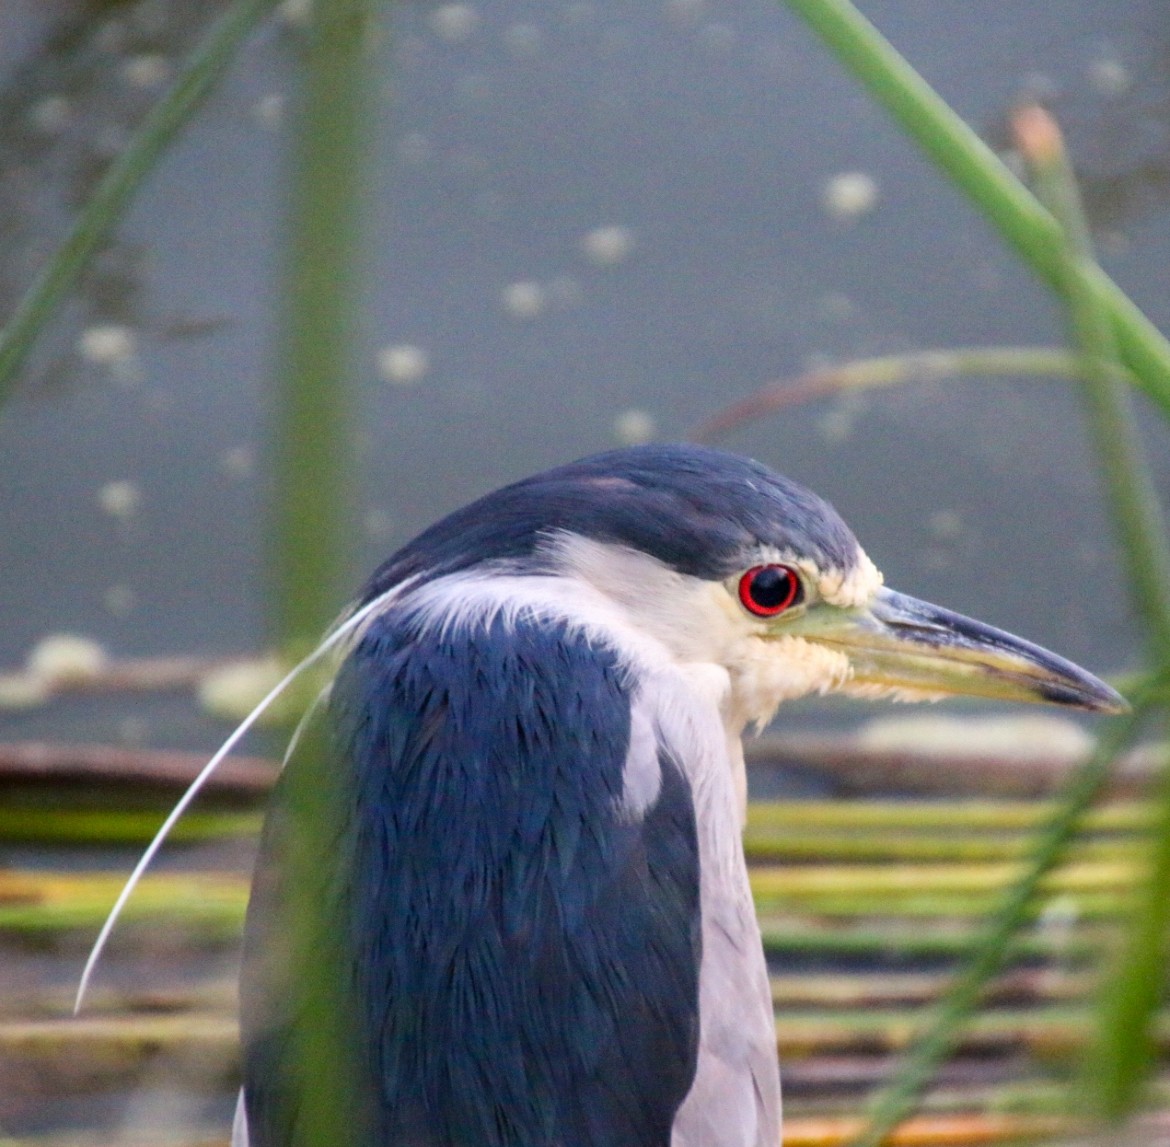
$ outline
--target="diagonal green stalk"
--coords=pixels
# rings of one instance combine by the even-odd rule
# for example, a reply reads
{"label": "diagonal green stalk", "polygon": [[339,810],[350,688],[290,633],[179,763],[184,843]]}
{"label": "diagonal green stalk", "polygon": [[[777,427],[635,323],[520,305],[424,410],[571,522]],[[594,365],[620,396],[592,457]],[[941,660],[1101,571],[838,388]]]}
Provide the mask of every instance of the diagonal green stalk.
{"label": "diagonal green stalk", "polygon": [[[1118,422],[1117,383],[1110,367],[1118,356],[1137,376],[1149,395],[1170,414],[1170,345],[1084,251],[1056,218],[1024,188],[990,150],[847,0],[787,0],[931,157],[975,202],[1023,257],[1063,296],[1070,307],[1089,377],[1090,405],[1097,411],[1096,432],[1105,441],[1107,464],[1116,466],[1107,481],[1123,507],[1122,531],[1135,544],[1126,550],[1144,611],[1151,620],[1156,645],[1165,650],[1163,620],[1168,581],[1163,580],[1165,548],[1156,497],[1118,475],[1145,477],[1124,417]],[[1005,945],[1021,925],[1038,878],[1061,854],[1088,800],[1098,791],[1114,752],[1135,728],[1136,715],[1114,726],[1085,767],[1076,775],[1047,831],[1038,837],[1033,865],[1004,901],[922,1039],[915,1045],[893,1084],[879,1098],[870,1124],[857,1143],[875,1146],[912,1107],[915,1096],[951,1046],[958,1026],[975,1006],[984,984],[1000,963]],[[1136,1016],[1148,1017],[1158,993],[1149,987],[1152,943],[1163,950],[1170,899],[1170,846],[1163,839],[1156,854],[1145,906],[1151,907],[1156,888],[1162,898],[1153,923],[1132,929],[1129,941],[1131,986],[1145,989],[1140,999],[1119,989],[1113,993],[1112,1015],[1102,1027],[1118,1031]],[[1157,687],[1143,693],[1141,709],[1156,704]],[[1111,1114],[1119,1114],[1131,1099],[1111,1098]],[[1131,1049],[1130,1064],[1144,1062],[1145,1048]],[[1166,787],[1165,825],[1170,832],[1170,784]],[[1121,1076],[1115,1057],[1107,1066]],[[1131,1096],[1136,1085],[1126,1076]]]}
{"label": "diagonal green stalk", "polygon": [[1087,1056],[1084,1075],[1085,1091],[1094,1114],[1108,1122],[1120,1123],[1136,1106],[1156,1059],[1151,1027],[1166,989],[1167,950],[1170,945],[1170,761],[1166,762],[1157,801],[1158,820],[1144,880],[1135,899],[1124,940],[1111,974],[1106,978],[1099,1005],[1096,1037]]}
{"label": "diagonal green stalk", "polygon": [[152,108],[123,151],[112,162],[61,243],[35,279],[0,332],[0,407],[10,394],[17,374],[44,326],[125,213],[141,185],[155,169],[162,154],[214,88],[234,58],[235,53],[260,19],[276,4],[277,0],[238,0],[211,27],[174,85]]}
{"label": "diagonal green stalk", "polygon": [[1170,655],[1170,548],[1159,498],[1145,454],[1130,394],[1117,375],[1118,349],[1112,322],[1098,295],[1088,286],[1095,260],[1079,192],[1057,124],[1040,106],[1020,108],[1014,120],[1021,150],[1033,170],[1037,193],[1061,224],[1066,240],[1063,246],[1064,288],[1071,337],[1082,363],[1081,389],[1087,410],[1087,421],[1136,604],[1146,624],[1153,656],[1160,661]]}
{"label": "diagonal green stalk", "polygon": [[[1128,392],[1115,379],[1116,347],[1110,321],[1078,271],[1094,261],[1091,238],[1059,128],[1044,109],[1030,106],[1017,112],[1015,124],[1022,151],[1032,166],[1038,193],[1062,225],[1066,235],[1067,295],[1070,328],[1086,368],[1082,384],[1091,436],[1097,452],[1136,603],[1146,625],[1152,658],[1164,662],[1170,657],[1170,544]],[[1157,832],[1150,847],[1149,862],[1114,969],[1104,984],[1096,1039],[1086,1059],[1083,1092],[1093,1113],[1111,1123],[1119,1123],[1134,1110],[1155,1059],[1152,1032],[1157,1006],[1164,993],[1166,961],[1170,956],[1170,767],[1163,776]]]}
{"label": "diagonal green stalk", "polygon": [[870,1113],[870,1122],[854,1143],[854,1147],[879,1147],[886,1135],[913,1110],[916,1098],[937,1067],[954,1046],[959,1030],[978,1004],[982,992],[1012,953],[1014,940],[1028,919],[1029,907],[1041,881],[1061,857],[1085,813],[1102,789],[1115,756],[1133,739],[1144,716],[1156,702],[1161,681],[1148,683],[1133,700],[1132,713],[1111,723],[1090,757],[1077,769],[1050,819],[1037,834],[1023,874],[1005,895],[987,927],[976,940],[967,963],[934,1010],[920,1038],[913,1045],[890,1086],[879,1094]]}
{"label": "diagonal green stalk", "polygon": [[[1073,330],[1084,365],[1083,384],[1089,398],[1090,420],[1108,489],[1114,503],[1139,605],[1153,631],[1156,649],[1166,650],[1160,634],[1170,621],[1163,570],[1170,570],[1157,494],[1150,488],[1135,425],[1127,404],[1129,397],[1117,378],[1113,325],[1083,269],[1093,259],[1078,196],[1054,122],[1019,117],[1021,147],[1036,167],[1039,189],[1062,223],[1065,292]],[[1009,892],[971,957],[888,1090],[878,1098],[870,1125],[857,1144],[874,1147],[913,1106],[914,1099],[953,1044],[960,1025],[976,1007],[985,984],[1001,965],[1003,949],[1024,920],[1039,879],[1061,856],[1084,811],[1099,791],[1112,760],[1134,729],[1142,710],[1159,705],[1160,690],[1148,685],[1129,720],[1113,726],[1088,763],[1075,775],[1052,821],[1037,837],[1032,862],[1025,877]],[[1164,956],[1170,886],[1157,883],[1159,873],[1170,882],[1170,846],[1160,839],[1155,846],[1155,877],[1140,906],[1143,912],[1130,931],[1123,968],[1109,990],[1103,1032],[1092,1058],[1097,1111],[1119,1116],[1128,1110],[1149,1058],[1149,1025],[1161,992],[1150,986],[1148,973]],[[1164,897],[1161,905],[1151,904],[1155,895]]]}
{"label": "diagonal green stalk", "polygon": [[[848,0],[785,0],[789,8],[801,16],[938,166],[968,195],[1034,270],[1059,291],[1065,290],[1065,263],[1061,253],[1063,242],[1060,225],[976,134],[877,31]],[[1170,344],[1107,275],[1095,265],[1078,269],[1078,282],[1095,296],[1112,323],[1123,361],[1163,410],[1170,417]]]}

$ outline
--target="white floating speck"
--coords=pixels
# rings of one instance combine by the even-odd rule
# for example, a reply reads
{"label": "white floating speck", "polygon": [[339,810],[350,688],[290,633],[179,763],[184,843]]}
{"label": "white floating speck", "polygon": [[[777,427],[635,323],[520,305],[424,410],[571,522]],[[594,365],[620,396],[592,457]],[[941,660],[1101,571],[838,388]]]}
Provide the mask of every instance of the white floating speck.
{"label": "white floating speck", "polygon": [[124,584],[118,584],[109,587],[103,596],[103,600],[105,607],[109,613],[118,618],[126,618],[133,610],[138,600],[132,588]]}
{"label": "white floating speck", "polygon": [[582,241],[582,248],[587,258],[596,265],[614,265],[626,259],[634,247],[634,236],[632,230],[627,227],[619,225],[605,225],[593,229],[586,234]]}
{"label": "white floating speck", "polygon": [[89,638],[74,634],[63,633],[46,635],[31,650],[26,660],[26,670],[35,678],[51,686],[79,683],[92,680],[102,672],[108,663],[107,655],[101,645]]}
{"label": "white floating speck", "polygon": [[117,727],[119,741],[125,745],[145,745],[148,741],[150,730],[150,724],[140,716],[126,716],[119,721]]}
{"label": "white floating speck", "polygon": [[857,306],[849,296],[842,292],[836,291],[828,291],[819,299],[819,309],[821,314],[825,319],[833,321],[844,321],[854,317],[857,313]]}
{"label": "white floating speck", "polygon": [[863,172],[846,172],[835,175],[826,182],[822,197],[824,209],[831,217],[840,221],[851,222],[872,211],[877,201],[878,187],[874,178]]}
{"label": "white floating speck", "polygon": [[422,166],[433,158],[435,149],[429,138],[421,132],[410,132],[403,136],[397,145],[397,155],[403,163],[413,166]]}
{"label": "white floating speck", "polygon": [[505,46],[512,55],[518,57],[531,57],[537,55],[541,50],[543,39],[540,29],[535,25],[528,23],[516,23],[506,30],[503,37]]}
{"label": "white floating speck", "polygon": [[113,365],[126,362],[134,356],[137,345],[134,333],[129,327],[117,324],[96,324],[85,329],[78,338],[78,350],[82,357],[91,362],[103,365]]}
{"label": "white floating speck", "polygon": [[251,445],[242,444],[224,449],[219,458],[219,468],[228,477],[240,480],[248,478],[253,474],[255,467],[255,451]]}
{"label": "white floating speck", "polygon": [[637,445],[651,441],[657,432],[656,421],[650,413],[642,409],[632,408],[622,412],[614,419],[613,430],[615,438],[624,445]]}
{"label": "white floating speck", "polygon": [[22,709],[41,705],[50,699],[51,691],[44,681],[38,677],[25,673],[0,674],[0,709]]}
{"label": "white floating speck", "polygon": [[816,423],[819,434],[825,441],[834,444],[840,444],[848,440],[852,433],[855,420],[853,412],[834,407],[820,415]]}
{"label": "white floating speck", "polygon": [[519,319],[532,319],[539,315],[544,309],[546,302],[545,292],[539,283],[532,281],[519,281],[508,285],[502,293],[502,300],[505,310],[512,316]]}
{"label": "white floating speck", "polygon": [[1107,56],[1090,63],[1088,70],[1089,81],[1094,90],[1102,96],[1115,97],[1125,94],[1133,84],[1130,72],[1121,61],[1113,57]]}
{"label": "white floating speck", "polygon": [[930,532],[934,537],[943,540],[952,540],[958,538],[962,531],[962,520],[960,514],[955,510],[941,509],[933,512],[929,515],[927,524]]}
{"label": "white floating speck", "polygon": [[277,15],[280,20],[291,26],[304,28],[308,26],[312,14],[313,0],[285,0],[277,6]]}
{"label": "white floating speck", "polygon": [[712,22],[702,27],[696,36],[697,42],[702,49],[711,54],[721,56],[726,55],[734,49],[737,39],[737,35],[734,29],[730,25],[719,22]]}
{"label": "white floating speck", "polygon": [[394,526],[394,521],[386,510],[380,507],[372,507],[366,511],[363,520],[364,534],[369,541],[380,543],[385,541],[393,534]]}
{"label": "white floating speck", "polygon": [[[864,397],[857,393],[847,393],[839,396],[821,415],[816,423],[819,434],[828,443],[838,445],[845,442],[852,436],[857,420],[867,407]],[[822,370],[828,368],[829,362],[818,362],[809,366],[809,370]]]}
{"label": "white floating speck", "polygon": [[[251,712],[281,680],[288,667],[272,655],[222,666],[210,671],[201,678],[197,691],[198,701],[205,710],[217,716],[237,720]],[[277,709],[268,709],[268,715],[272,716]]]}
{"label": "white floating speck", "polygon": [[29,111],[29,121],[34,129],[46,135],[54,135],[65,129],[72,118],[73,106],[70,100],[64,95],[57,94],[44,97],[36,102]]}
{"label": "white floating speck", "polygon": [[255,122],[263,128],[270,130],[278,129],[283,123],[285,104],[285,98],[282,93],[274,92],[265,95],[255,102],[252,109],[252,116]]}
{"label": "white floating speck", "polygon": [[156,53],[145,53],[128,58],[122,66],[122,78],[132,86],[142,89],[156,88],[167,82],[171,74],[172,66],[170,61],[166,56]]}
{"label": "white floating speck", "polygon": [[129,520],[137,511],[141,504],[141,492],[136,484],[128,480],[115,480],[105,484],[98,492],[98,503],[103,510],[110,515],[123,521]]}
{"label": "white floating speck", "polygon": [[429,24],[435,35],[450,43],[458,42],[467,39],[476,29],[479,22],[479,14],[471,4],[449,3],[436,8],[430,15]]}
{"label": "white floating speck", "polygon": [[379,351],[377,360],[379,373],[384,380],[396,385],[407,386],[418,382],[426,375],[430,368],[430,358],[428,352],[422,347],[411,344],[387,345]]}

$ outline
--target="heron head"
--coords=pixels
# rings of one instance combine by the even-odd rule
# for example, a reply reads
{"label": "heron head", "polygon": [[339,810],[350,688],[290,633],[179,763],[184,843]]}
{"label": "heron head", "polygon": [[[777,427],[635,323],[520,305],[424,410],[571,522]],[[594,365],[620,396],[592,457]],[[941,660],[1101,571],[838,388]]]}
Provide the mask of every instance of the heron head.
{"label": "heron head", "polygon": [[731,726],[765,722],[780,702],[816,692],[923,701],[955,694],[1047,703],[1103,712],[1122,711],[1126,703],[1112,688],[1067,660],[1001,630],[890,589],[845,523],[826,501],[757,462],[717,450],[689,445],[653,445],[611,451],[540,474],[488,495],[429,529],[374,576],[369,595],[411,575],[423,581],[456,573],[563,578],[564,611],[620,628],[632,639],[654,643],[679,665],[713,667],[726,675],[724,713]]}

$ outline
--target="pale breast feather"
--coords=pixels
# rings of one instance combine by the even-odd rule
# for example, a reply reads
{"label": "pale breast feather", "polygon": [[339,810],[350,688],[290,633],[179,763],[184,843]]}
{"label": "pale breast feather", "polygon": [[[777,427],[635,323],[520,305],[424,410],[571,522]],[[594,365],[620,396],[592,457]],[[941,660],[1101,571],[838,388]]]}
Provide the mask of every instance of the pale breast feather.
{"label": "pale breast feather", "polygon": [[717,713],[712,676],[694,667],[668,667],[644,681],[639,701],[652,710],[662,752],[677,762],[690,781],[698,826],[702,960],[700,974],[700,1037],[695,1079],[675,1118],[671,1147],[774,1147],[780,1138],[781,1113],[779,1068],[768,975],[740,837],[740,799],[726,731]]}

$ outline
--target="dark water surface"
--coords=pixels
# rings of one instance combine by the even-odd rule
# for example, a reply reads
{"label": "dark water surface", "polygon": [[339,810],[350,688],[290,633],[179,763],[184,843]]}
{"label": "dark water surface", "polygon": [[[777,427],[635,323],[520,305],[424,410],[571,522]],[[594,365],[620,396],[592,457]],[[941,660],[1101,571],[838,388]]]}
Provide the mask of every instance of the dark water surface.
{"label": "dark water surface", "polygon": [[[1061,343],[1063,321],[1051,298],[782,5],[765,0],[498,0],[492,3],[388,5],[377,57],[381,84],[361,341],[362,570],[442,513],[504,480],[637,436],[679,437],[720,407],[771,380],[831,361],[933,347]],[[290,7],[255,35],[219,92],[167,157],[80,292],[53,324],[0,424],[0,666],[14,666],[48,632],[86,633],[114,655],[251,653],[263,647],[266,394],[275,354],[286,150],[283,124],[300,35]],[[893,585],[1023,633],[1103,672],[1133,665],[1138,646],[1072,391],[1059,382],[967,379],[818,403],[738,431],[723,443],[763,459],[834,500]],[[1106,267],[1163,330],[1170,326],[1170,11],[1164,0],[870,0],[861,7],[957,109],[998,146],[1009,107],[1024,94],[1043,94],[1067,127]],[[221,4],[40,5],[29,0],[0,7],[0,315],[10,308],[100,171]],[[183,705],[88,700],[4,714],[0,739],[53,736],[209,747],[218,732]],[[1142,407],[1162,489],[1170,478],[1166,429],[1152,407]]]}
{"label": "dark water surface", "polygon": [[[363,569],[443,511],[517,474],[609,445],[629,431],[677,437],[717,407],[773,379],[822,362],[933,346],[1059,343],[1063,326],[1050,298],[781,5],[762,0],[536,4],[503,0],[483,5],[400,4],[388,19],[378,62],[387,94],[379,106],[361,409]],[[281,114],[298,48],[295,22],[274,20],[255,37],[219,93],[163,163],[78,299],[62,314],[0,423],[1,661],[13,663],[46,631],[85,632],[118,654],[247,651],[262,644],[265,391],[274,356],[284,148]],[[1130,661],[1133,641],[1071,392],[1059,383],[973,379],[821,404],[772,418],[726,439],[816,488],[837,504],[895,585],[1018,629],[1106,670]],[[1163,328],[1170,320],[1170,9],[1160,2],[867,3],[865,11],[974,126],[999,141],[1005,112],[1023,92],[1043,92],[1065,121],[1097,215],[1105,265]],[[5,115],[0,132],[0,298],[9,306],[69,213],[215,7],[143,3],[109,7],[6,60]],[[825,206],[829,181],[854,172],[873,180],[871,209],[843,219]],[[1166,433],[1154,425],[1150,445],[1167,474]]]}

